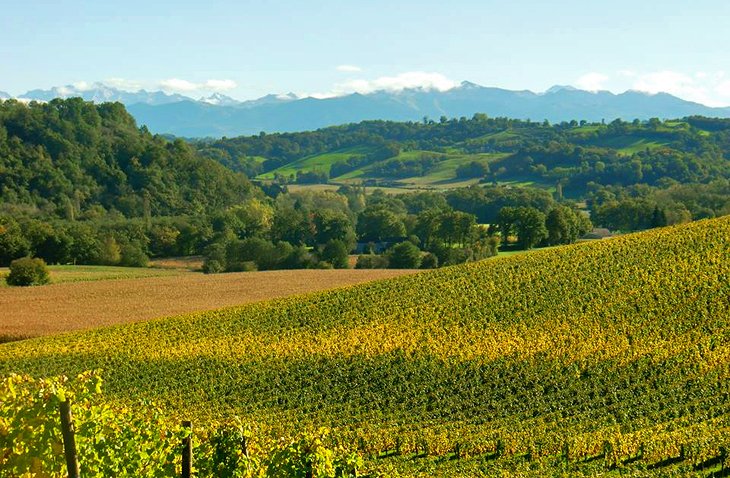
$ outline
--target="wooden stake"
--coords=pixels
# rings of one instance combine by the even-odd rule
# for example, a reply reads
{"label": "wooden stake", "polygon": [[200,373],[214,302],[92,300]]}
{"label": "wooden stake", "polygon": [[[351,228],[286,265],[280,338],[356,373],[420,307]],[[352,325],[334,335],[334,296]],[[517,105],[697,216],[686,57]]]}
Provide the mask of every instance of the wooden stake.
{"label": "wooden stake", "polygon": [[64,452],[67,466],[68,478],[80,478],[80,468],[79,466],[74,435],[75,431],[72,420],[70,408],[70,403],[67,401],[62,401],[59,406]]}
{"label": "wooden stake", "polygon": [[192,425],[191,421],[182,421],[182,427],[188,430],[187,436],[183,439],[182,462],[182,478],[192,478]]}

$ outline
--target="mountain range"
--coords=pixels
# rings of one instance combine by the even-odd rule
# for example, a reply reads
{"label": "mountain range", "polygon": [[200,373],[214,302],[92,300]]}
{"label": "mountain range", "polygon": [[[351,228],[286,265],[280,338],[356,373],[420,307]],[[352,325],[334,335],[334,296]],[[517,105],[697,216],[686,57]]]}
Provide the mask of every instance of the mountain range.
{"label": "mountain range", "polygon": [[615,119],[679,118],[694,115],[717,117],[730,117],[730,107],[715,108],[684,100],[666,93],[650,94],[633,90],[617,94],[606,91],[590,92],[567,86],[555,86],[542,93],[487,87],[464,81],[457,87],[444,91],[415,88],[396,92],[378,91],[367,94],[358,93],[323,99],[298,97],[292,93],[281,95],[271,94],[255,100],[241,101],[219,93],[197,100],[183,95],[154,91],[127,92],[99,83],[83,88],[71,86],[57,87],[46,90],[32,90],[22,95],[20,99],[46,101],[77,96],[93,102],[118,101],[125,104],[137,121],[155,132],[187,137],[229,137],[250,134],[312,130],[328,126],[371,120],[419,121],[426,117],[436,120],[441,117],[470,117],[477,113],[484,113],[492,117],[505,117],[556,122],[573,120],[608,121]]}

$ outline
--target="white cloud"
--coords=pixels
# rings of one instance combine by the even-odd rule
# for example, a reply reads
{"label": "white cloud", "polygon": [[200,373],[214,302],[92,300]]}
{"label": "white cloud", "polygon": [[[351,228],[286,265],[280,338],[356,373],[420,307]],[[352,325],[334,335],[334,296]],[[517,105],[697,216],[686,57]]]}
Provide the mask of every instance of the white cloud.
{"label": "white cloud", "polygon": [[[725,81],[723,82],[718,84],[715,88],[715,92],[722,97],[726,98],[730,100],[730,81]],[[726,104],[730,104],[730,103],[726,103]]]}
{"label": "white cloud", "polygon": [[211,91],[216,92],[227,91],[237,88],[237,83],[232,80],[223,80],[211,79],[201,83],[197,83],[186,80],[175,78],[159,81],[159,87],[169,92],[181,92],[185,93],[201,91]]}
{"label": "white cloud", "polygon": [[76,92],[71,88],[67,86],[61,86],[56,88],[56,93],[62,97],[68,97],[74,94]]}
{"label": "white cloud", "polygon": [[629,69],[624,69],[616,72],[612,77],[598,72],[591,72],[582,76],[575,81],[575,86],[581,89],[590,91],[607,90],[617,93],[630,89],[651,94],[667,93],[685,100],[691,101],[714,107],[730,106],[730,83],[724,71],[706,71],[684,72],[669,70],[643,72]]}
{"label": "white cloud", "polygon": [[199,85],[186,80],[174,78],[159,81],[159,86],[164,90],[180,92],[190,92],[195,91],[199,89]]}
{"label": "white cloud", "polygon": [[81,91],[85,91],[89,90],[93,88],[93,85],[85,81],[80,81],[78,82],[72,84],[74,85],[72,85],[76,90]]}
{"label": "white cloud", "polygon": [[675,71],[665,70],[638,75],[633,85],[633,89],[653,94],[662,92],[671,94],[678,97],[710,106],[720,106],[730,104],[730,94],[723,94],[722,84],[718,84],[718,75],[690,75]]}
{"label": "white cloud", "polygon": [[605,84],[609,79],[609,77],[603,74],[595,72],[591,72],[583,75],[576,80],[575,83],[578,88],[589,91],[599,91],[605,89]]}
{"label": "white cloud", "polygon": [[128,91],[133,91],[135,92],[141,90],[144,86],[139,82],[134,80],[130,80],[121,78],[109,78],[105,80],[104,79],[103,84],[118,89]]}
{"label": "white cloud", "polygon": [[360,72],[363,70],[359,67],[354,65],[343,64],[336,67],[336,70],[342,72],[354,73],[355,72]]}
{"label": "white cloud", "polygon": [[201,89],[208,89],[214,91],[227,91],[235,89],[238,85],[235,81],[228,79],[220,80],[212,79],[206,81]]}
{"label": "white cloud", "polygon": [[316,98],[329,98],[354,93],[369,94],[377,91],[398,92],[407,89],[416,89],[446,91],[458,86],[458,82],[454,81],[439,73],[423,72],[407,72],[392,76],[381,77],[372,80],[362,79],[354,79],[335,84],[331,91],[324,93],[316,93],[307,95]]}
{"label": "white cloud", "polygon": [[664,92],[671,93],[684,92],[693,88],[695,81],[691,76],[678,72],[664,71],[654,72],[640,75],[634,83],[634,89],[650,93],[655,93]]}

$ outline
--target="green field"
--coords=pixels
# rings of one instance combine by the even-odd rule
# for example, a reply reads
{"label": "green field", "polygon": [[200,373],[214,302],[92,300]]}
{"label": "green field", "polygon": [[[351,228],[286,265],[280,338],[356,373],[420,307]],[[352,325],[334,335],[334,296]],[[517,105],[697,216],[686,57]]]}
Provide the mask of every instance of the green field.
{"label": "green field", "polygon": [[473,162],[488,164],[498,159],[504,158],[508,154],[449,154],[447,159],[438,163],[435,168],[422,177],[418,177],[408,178],[402,181],[418,186],[428,186],[435,187],[447,185],[451,187],[459,187],[449,183],[477,183],[478,179],[465,180],[456,177],[456,169],[460,166]]}
{"label": "green field", "polygon": [[321,426],[331,427],[337,440],[358,448],[372,471],[390,465],[407,476],[657,476],[703,476],[719,467],[722,447],[730,446],[730,280],[730,217],[443,269],[406,277],[236,308],[0,345],[0,373],[25,372],[36,375],[75,374],[84,369],[104,368],[109,399],[117,403],[150,397],[172,412],[202,420],[236,414],[263,434],[275,436]]}
{"label": "green field", "polygon": [[346,160],[352,156],[360,156],[368,152],[371,149],[365,146],[358,147],[346,148],[337,151],[309,156],[296,161],[261,175],[257,178],[270,180],[274,178],[277,173],[286,176],[295,175],[299,171],[317,171],[328,172],[332,164]]}
{"label": "green field", "polygon": [[[435,167],[423,176],[418,176],[399,179],[397,181],[403,184],[403,188],[445,188],[464,187],[478,182],[479,178],[467,179],[456,178],[456,170],[459,166],[473,162],[488,164],[498,159],[504,158],[508,154],[468,154],[457,152],[451,152],[444,155],[445,159],[437,163]],[[334,181],[348,183],[357,182],[369,178],[378,177],[372,173],[372,166],[366,166],[349,173],[333,179]],[[400,160],[416,159],[422,154],[430,152],[426,151],[415,150],[400,153],[396,158]]]}
{"label": "green field", "polygon": [[[48,266],[51,283],[55,284],[58,283],[77,282],[118,279],[128,279],[176,275],[180,272],[173,270],[167,270],[152,268],[141,268],[109,266],[71,265],[52,265]],[[4,278],[8,272],[8,268],[0,268],[0,287],[7,287]]]}
{"label": "green field", "polygon": [[[508,156],[502,153],[492,154],[468,154],[455,150],[444,154],[445,159],[439,162],[433,169],[423,176],[405,178],[396,180],[404,186],[397,189],[437,189],[469,186],[478,182],[478,178],[470,179],[461,179],[456,177],[456,169],[460,166],[471,162],[488,163]],[[273,179],[275,174],[280,174],[287,176],[295,175],[299,171],[329,171],[330,166],[334,163],[347,160],[350,156],[358,156],[368,152],[368,147],[355,147],[339,150],[334,152],[310,156],[259,176],[258,179],[267,180]],[[336,185],[335,189],[341,184],[358,184],[367,179],[390,179],[380,178],[373,173],[373,165],[367,165],[340,176],[331,178],[332,183]],[[420,155],[431,151],[414,150],[402,152],[395,158],[401,160],[417,159]],[[334,189],[324,185],[294,185],[294,189]]]}
{"label": "green field", "polygon": [[630,155],[647,150],[657,149],[659,148],[666,147],[669,143],[665,141],[653,140],[645,138],[638,139],[630,136],[623,136],[602,141],[597,146],[606,147],[616,149],[619,154],[626,155]]}

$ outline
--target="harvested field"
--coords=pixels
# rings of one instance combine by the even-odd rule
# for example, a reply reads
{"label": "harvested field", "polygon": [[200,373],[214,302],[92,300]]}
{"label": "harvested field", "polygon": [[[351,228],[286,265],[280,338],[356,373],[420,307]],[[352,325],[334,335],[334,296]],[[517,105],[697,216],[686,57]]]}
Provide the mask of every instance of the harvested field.
{"label": "harvested field", "polygon": [[288,270],[207,275],[196,273],[181,273],[175,276],[54,284],[46,286],[22,288],[0,288],[0,342],[17,339],[132,322],[190,312],[206,310],[355,284],[417,272],[408,270]]}

